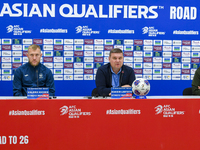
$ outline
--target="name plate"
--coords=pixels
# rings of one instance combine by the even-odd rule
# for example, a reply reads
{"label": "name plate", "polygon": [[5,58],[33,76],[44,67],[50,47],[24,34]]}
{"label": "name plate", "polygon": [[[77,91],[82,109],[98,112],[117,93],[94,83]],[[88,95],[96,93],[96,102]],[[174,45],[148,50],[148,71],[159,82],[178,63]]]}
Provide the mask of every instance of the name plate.
{"label": "name plate", "polygon": [[27,99],[49,99],[49,88],[27,88]]}
{"label": "name plate", "polygon": [[132,98],[132,88],[130,87],[114,87],[116,88],[111,88],[111,98],[115,99],[118,98],[123,98],[121,99],[126,98]]}

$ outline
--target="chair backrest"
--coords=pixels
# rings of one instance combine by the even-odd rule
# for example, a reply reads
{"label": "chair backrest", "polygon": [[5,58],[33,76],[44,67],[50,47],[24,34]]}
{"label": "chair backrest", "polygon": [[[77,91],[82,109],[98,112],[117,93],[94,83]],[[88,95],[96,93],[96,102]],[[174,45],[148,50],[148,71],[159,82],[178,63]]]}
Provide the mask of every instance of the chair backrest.
{"label": "chair backrest", "polygon": [[97,87],[96,89],[95,87],[92,91],[91,96],[99,96],[98,93]]}
{"label": "chair backrest", "polygon": [[183,95],[192,95],[192,87],[188,88],[185,88],[183,91]]}

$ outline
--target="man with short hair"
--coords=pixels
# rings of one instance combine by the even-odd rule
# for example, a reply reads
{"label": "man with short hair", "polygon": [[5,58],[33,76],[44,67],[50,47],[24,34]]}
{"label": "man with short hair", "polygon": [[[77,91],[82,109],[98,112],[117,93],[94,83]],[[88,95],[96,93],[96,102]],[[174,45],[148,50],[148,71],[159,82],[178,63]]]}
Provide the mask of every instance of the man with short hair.
{"label": "man with short hair", "polygon": [[27,88],[34,88],[45,87],[49,88],[49,96],[54,96],[55,94],[55,89],[53,76],[51,70],[39,62],[42,56],[42,55],[40,46],[38,45],[33,44],[28,47],[28,51],[27,56],[29,60],[29,62],[21,66],[15,71],[13,83],[13,95],[16,96],[27,96]]}
{"label": "man with short hair", "polygon": [[98,93],[101,96],[110,96],[111,94],[111,87],[131,87],[132,84],[135,79],[135,74],[132,68],[125,65],[123,65],[123,59],[124,59],[122,50],[118,48],[117,48],[110,50],[109,59],[109,63],[98,68],[96,76],[96,85]]}
{"label": "man with short hair", "polygon": [[200,66],[195,72],[192,83],[192,95],[200,95]]}

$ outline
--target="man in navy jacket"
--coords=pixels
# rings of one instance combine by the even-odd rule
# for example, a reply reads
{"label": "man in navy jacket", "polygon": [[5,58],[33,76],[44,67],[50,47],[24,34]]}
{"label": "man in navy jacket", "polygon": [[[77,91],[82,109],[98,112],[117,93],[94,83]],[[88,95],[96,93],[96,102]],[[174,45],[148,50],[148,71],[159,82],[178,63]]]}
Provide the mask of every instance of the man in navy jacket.
{"label": "man in navy jacket", "polygon": [[40,60],[42,55],[41,51],[40,46],[34,44],[29,46],[27,56],[29,60],[29,62],[21,66],[15,71],[13,83],[13,95],[16,96],[27,96],[27,88],[48,87],[49,89],[49,96],[54,96],[55,94],[55,89],[53,76],[51,70],[42,64],[41,65]]}
{"label": "man in navy jacket", "polygon": [[98,93],[101,96],[110,96],[111,94],[111,87],[131,87],[132,84],[135,79],[135,75],[133,70],[132,68],[125,65],[123,65],[123,59],[124,59],[122,50],[118,48],[117,48],[110,50],[109,59],[109,63],[98,68],[96,76],[96,85]]}

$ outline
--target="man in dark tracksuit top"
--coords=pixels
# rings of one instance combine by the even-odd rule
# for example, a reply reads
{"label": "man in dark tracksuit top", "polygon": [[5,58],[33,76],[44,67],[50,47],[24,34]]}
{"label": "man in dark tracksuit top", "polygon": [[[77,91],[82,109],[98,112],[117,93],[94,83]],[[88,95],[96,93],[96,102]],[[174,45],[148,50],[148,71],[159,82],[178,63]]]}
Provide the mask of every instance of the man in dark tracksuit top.
{"label": "man in dark tracksuit top", "polygon": [[194,77],[193,76],[192,87],[192,94],[195,95],[200,95],[200,66],[196,71]]}
{"label": "man in dark tracksuit top", "polygon": [[13,95],[16,96],[27,96],[27,88],[48,87],[49,89],[49,96],[54,96],[55,94],[55,89],[53,76],[51,70],[39,62],[42,55],[41,52],[40,46],[34,44],[29,46],[27,56],[29,58],[29,62],[21,66],[15,71],[13,83]]}
{"label": "man in dark tracksuit top", "polygon": [[124,59],[122,50],[117,48],[110,50],[109,61],[110,63],[107,64],[98,68],[96,76],[96,85],[98,93],[101,96],[110,96],[111,94],[111,87],[131,87],[132,84],[135,79],[135,74],[132,68],[127,66],[123,65],[123,59]]}

